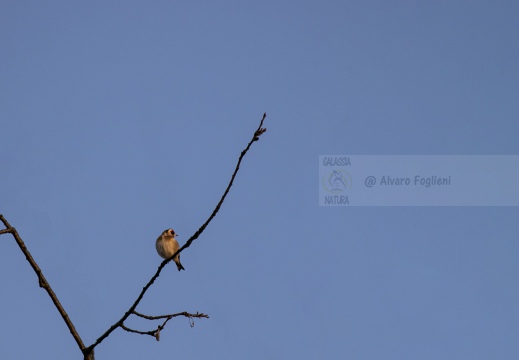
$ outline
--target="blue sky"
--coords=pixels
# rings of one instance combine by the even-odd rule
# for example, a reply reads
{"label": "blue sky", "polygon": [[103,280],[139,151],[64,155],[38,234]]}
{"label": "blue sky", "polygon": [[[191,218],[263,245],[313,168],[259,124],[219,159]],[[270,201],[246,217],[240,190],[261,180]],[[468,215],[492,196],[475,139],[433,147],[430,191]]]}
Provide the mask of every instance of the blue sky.
{"label": "blue sky", "polygon": [[[186,272],[179,273],[170,263],[137,309],[151,315],[197,310],[211,315],[190,328],[187,319],[174,319],[161,334],[161,341],[118,330],[96,348],[96,358],[324,359],[511,359],[519,357],[519,317],[517,207],[318,207],[318,156],[329,154],[387,155],[481,155],[518,154],[519,6],[513,1],[359,2],[335,1],[217,2],[153,2],[1,1],[0,6],[0,212],[16,227],[86,343],[90,344],[127,310],[160,263],[153,241],[165,228],[174,228],[182,245],[209,215],[224,190],[238,157],[265,111],[267,132],[252,148],[221,211],[199,239],[181,255]],[[12,238],[0,235],[0,279],[2,286],[0,313],[0,357],[4,359],[33,358],[42,354],[54,359],[81,359],[79,349]],[[155,326],[132,319],[127,325],[148,331]]]}

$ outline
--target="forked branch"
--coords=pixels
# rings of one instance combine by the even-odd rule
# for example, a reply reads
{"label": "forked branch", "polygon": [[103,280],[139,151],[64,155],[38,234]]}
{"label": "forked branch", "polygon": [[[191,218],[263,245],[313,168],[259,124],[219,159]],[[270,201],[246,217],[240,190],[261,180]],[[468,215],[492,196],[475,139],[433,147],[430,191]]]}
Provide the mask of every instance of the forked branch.
{"label": "forked branch", "polygon": [[[130,332],[154,336],[158,341],[160,336],[160,332],[173,317],[182,316],[188,317],[191,326],[194,325],[193,318],[208,318],[208,315],[201,313],[192,314],[185,312],[175,314],[156,316],[148,316],[139,313],[135,310],[147,291],[159,276],[163,268],[182,251],[190,246],[194,240],[198,238],[218,212],[233,184],[240,167],[242,160],[249,150],[251,146],[267,130],[263,127],[263,123],[266,117],[266,112],[262,118],[258,127],[246,147],[241,153],[231,178],[220,200],[209,217],[203,224],[188,240],[178,251],[169,258],[164,260],[159,266],[156,272],[143,288],[134,302],[121,318],[116,322],[107,330],[90,346],[86,347],[71,321],[54,292],[45,278],[41,270],[31,255],[15,228],[9,224],[2,214],[0,220],[4,224],[5,229],[0,230],[0,235],[11,233],[38,277],[39,286],[46,290],[84,356],[84,360],[94,360],[94,348],[110,335],[114,330],[120,327],[125,330]],[[156,330],[146,331],[135,330],[127,327],[124,322],[131,314],[150,320],[154,320],[165,319],[163,323],[158,326]]]}
{"label": "forked branch", "polygon": [[194,325],[194,318],[209,318],[209,316],[205,314],[201,313],[192,314],[184,311],[184,312],[174,314],[155,316],[150,316],[138,313],[137,311],[134,311],[133,314],[145,319],[150,320],[156,320],[165,319],[161,325],[158,325],[157,329],[148,331],[141,331],[129,328],[124,323],[120,325],[124,330],[130,332],[145,335],[149,335],[155,337],[158,342],[160,339],[160,332],[166,325],[168,321],[175,317],[180,316],[184,316],[188,318],[191,327],[195,326]]}
{"label": "forked branch", "polygon": [[84,353],[87,353],[98,345],[116,329],[121,326],[124,322],[135,310],[149,288],[159,276],[163,268],[174,258],[185,249],[189,247],[194,240],[196,240],[205,229],[218,212],[233,184],[240,167],[242,160],[251,147],[252,143],[258,140],[261,135],[267,130],[262,126],[266,116],[265,112],[257,129],[244,150],[240,154],[238,161],[229,183],[220,200],[211,214],[204,224],[192,235],[182,247],[169,258],[164,260],[160,265],[155,273],[149,281],[143,288],[135,301],[132,305],[118,321],[116,322],[90,346],[84,349]]}

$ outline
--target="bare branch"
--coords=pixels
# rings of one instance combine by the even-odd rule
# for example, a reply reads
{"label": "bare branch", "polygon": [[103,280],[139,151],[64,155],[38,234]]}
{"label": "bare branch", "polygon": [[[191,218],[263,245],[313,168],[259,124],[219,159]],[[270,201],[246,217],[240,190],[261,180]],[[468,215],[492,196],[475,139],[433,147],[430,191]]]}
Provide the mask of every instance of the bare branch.
{"label": "bare branch", "polygon": [[[26,247],[24,243],[14,227],[13,228],[1,214],[0,219],[4,225],[5,229],[0,230],[0,235],[11,233],[38,277],[39,286],[45,289],[65,322],[69,330],[83,354],[85,360],[94,360],[94,348],[110,335],[113,331],[119,327],[130,332],[154,336],[158,341],[160,337],[160,331],[164,328],[168,321],[177,316],[184,316],[188,318],[191,326],[194,326],[194,318],[209,318],[208,315],[201,313],[192,314],[187,312],[183,312],[174,314],[157,316],[149,316],[138,313],[135,310],[149,288],[159,276],[163,268],[182,251],[190,246],[194,240],[198,238],[218,212],[233,184],[240,167],[242,160],[250,148],[253,142],[258,141],[260,136],[267,130],[262,127],[267,114],[265,113],[262,118],[258,127],[245,149],[241,153],[231,178],[220,200],[209,217],[204,223],[188,240],[178,251],[169,258],[164,260],[159,266],[156,272],[143,288],[135,301],[119,320],[116,322],[92,344],[86,348],[72,322],[65,311],[54,292],[45,278],[41,270]],[[150,320],[154,320],[165,319],[163,323],[158,326],[156,330],[145,332],[132,329],[124,325],[124,321],[132,314]]]}
{"label": "bare branch", "polygon": [[15,228],[8,223],[4,216],[0,214],[0,219],[6,228],[6,229],[0,231],[0,235],[7,233],[11,233],[15,239],[18,245],[38,277],[39,285],[41,288],[45,289],[65,322],[69,330],[80,349],[83,351],[85,347],[80,337],[68,315],[65,311],[51,287],[45,278],[41,270],[26,247],[23,241],[17,232]]}
{"label": "bare branch", "polygon": [[86,348],[84,352],[86,354],[98,345],[116,329],[121,326],[124,322],[135,310],[149,288],[159,276],[162,270],[168,263],[185,249],[189,247],[193,241],[199,237],[218,212],[232,186],[241,164],[242,160],[250,148],[253,142],[257,141],[262,134],[266,131],[266,128],[262,128],[266,116],[265,112],[257,129],[246,147],[241,153],[236,166],[229,183],[220,200],[211,214],[204,224],[198,229],[178,251],[169,258],[164,260],[159,266],[156,272],[143,288],[135,301],[119,320],[116,322],[91,345]]}
{"label": "bare branch", "polygon": [[168,321],[175,317],[180,316],[184,316],[188,318],[192,328],[194,326],[194,322],[193,318],[209,318],[209,316],[205,314],[201,313],[192,314],[184,311],[184,312],[174,314],[155,316],[150,316],[142,314],[134,310],[133,314],[142,318],[149,320],[153,320],[166,319],[162,324],[158,326],[156,330],[145,331],[141,331],[129,328],[124,323],[120,325],[123,330],[130,332],[145,335],[149,335],[155,337],[158,342],[160,339],[160,332],[166,325]]}
{"label": "bare branch", "polygon": [[149,320],[153,320],[166,319],[164,318],[170,319],[179,316],[184,316],[190,318],[208,318],[210,317],[206,314],[197,312],[196,314],[192,314],[187,312],[186,311],[174,314],[163,315],[157,316],[150,316],[142,314],[136,311],[132,313],[142,318]]}
{"label": "bare branch", "polygon": [[124,325],[124,323],[120,325],[121,328],[128,332],[130,332],[145,335],[149,335],[154,337],[157,335],[155,335],[158,330],[159,329],[155,330],[149,331],[146,332],[132,329]]}

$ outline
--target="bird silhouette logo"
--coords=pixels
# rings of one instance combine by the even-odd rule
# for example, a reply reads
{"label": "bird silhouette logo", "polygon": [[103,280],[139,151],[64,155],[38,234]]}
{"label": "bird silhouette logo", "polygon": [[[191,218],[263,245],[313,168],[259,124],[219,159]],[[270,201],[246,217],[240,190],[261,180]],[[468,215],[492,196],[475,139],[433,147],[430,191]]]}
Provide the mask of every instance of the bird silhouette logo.
{"label": "bird silhouette logo", "polygon": [[331,172],[323,176],[323,186],[327,192],[336,194],[344,192],[351,188],[352,182],[351,177],[349,173],[343,170],[332,170]]}

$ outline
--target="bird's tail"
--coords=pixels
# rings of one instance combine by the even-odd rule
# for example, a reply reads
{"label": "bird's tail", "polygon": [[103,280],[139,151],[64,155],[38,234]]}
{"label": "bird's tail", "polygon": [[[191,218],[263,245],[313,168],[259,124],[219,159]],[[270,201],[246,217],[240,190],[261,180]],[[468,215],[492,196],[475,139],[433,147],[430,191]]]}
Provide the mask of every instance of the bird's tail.
{"label": "bird's tail", "polygon": [[178,271],[185,270],[185,269],[180,262],[181,261],[177,262],[176,263],[178,270]]}

